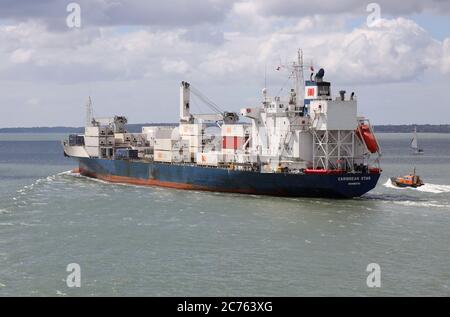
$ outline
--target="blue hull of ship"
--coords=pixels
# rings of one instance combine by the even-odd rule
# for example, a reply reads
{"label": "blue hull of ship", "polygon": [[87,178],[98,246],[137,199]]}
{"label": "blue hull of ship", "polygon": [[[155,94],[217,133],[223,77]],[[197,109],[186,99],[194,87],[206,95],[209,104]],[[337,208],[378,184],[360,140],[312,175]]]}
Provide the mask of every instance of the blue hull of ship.
{"label": "blue hull of ship", "polygon": [[380,173],[347,173],[336,175],[299,174],[275,173],[263,173],[255,172],[203,167],[191,165],[180,165],[131,161],[87,158],[78,158],[80,173],[84,175],[114,182],[161,186],[185,189],[202,190],[263,195],[298,197],[318,197],[345,198],[358,197],[366,193],[375,187],[380,176]]}

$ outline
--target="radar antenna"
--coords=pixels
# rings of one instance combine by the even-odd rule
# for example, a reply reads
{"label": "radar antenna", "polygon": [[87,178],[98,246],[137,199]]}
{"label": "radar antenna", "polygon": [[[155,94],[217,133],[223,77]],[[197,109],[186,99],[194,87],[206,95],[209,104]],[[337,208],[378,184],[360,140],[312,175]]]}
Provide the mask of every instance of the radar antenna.
{"label": "radar antenna", "polygon": [[[295,83],[295,89],[294,87],[295,95],[295,105],[296,111],[302,111],[304,107],[304,71],[303,56],[303,52],[300,48],[297,53],[297,60],[290,65],[286,66],[280,65],[282,66],[277,67],[277,70],[284,68],[288,69],[290,73],[288,79],[294,79]],[[284,87],[280,89],[280,93],[282,91]]]}

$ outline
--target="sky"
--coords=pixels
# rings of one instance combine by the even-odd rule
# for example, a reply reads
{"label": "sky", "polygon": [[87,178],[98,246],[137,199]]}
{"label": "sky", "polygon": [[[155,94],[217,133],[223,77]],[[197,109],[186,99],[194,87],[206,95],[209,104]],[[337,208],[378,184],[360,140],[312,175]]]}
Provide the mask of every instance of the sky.
{"label": "sky", "polygon": [[[349,0],[169,0],[161,1],[131,0],[0,0],[0,127],[81,126],[85,123],[85,102],[91,95],[95,116],[126,115],[131,123],[177,122],[178,117],[180,81],[187,81],[225,110],[236,111],[243,107],[256,106],[260,101],[262,88],[267,87],[269,95],[285,95],[290,89],[285,68],[277,71],[278,66],[285,65],[294,59],[299,48],[303,49],[305,66],[325,69],[325,80],[330,81],[335,95],[342,89],[357,94],[359,115],[368,117],[375,124],[450,124],[450,0],[416,0],[402,1],[380,0],[376,2]],[[192,112],[205,112],[210,110],[194,98]]]}

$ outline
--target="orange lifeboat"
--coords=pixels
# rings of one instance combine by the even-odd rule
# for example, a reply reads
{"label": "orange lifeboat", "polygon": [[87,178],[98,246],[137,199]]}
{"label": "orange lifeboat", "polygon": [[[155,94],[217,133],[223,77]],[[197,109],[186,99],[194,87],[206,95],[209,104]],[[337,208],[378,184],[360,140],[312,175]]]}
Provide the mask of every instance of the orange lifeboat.
{"label": "orange lifeboat", "polygon": [[378,150],[378,144],[374,135],[371,131],[369,126],[366,124],[360,124],[357,130],[356,131],[357,136],[361,139],[363,139],[368,149],[371,153],[376,153]]}
{"label": "orange lifeboat", "polygon": [[390,179],[393,185],[397,186],[398,187],[411,187],[415,188],[425,185],[420,177],[421,176],[416,175],[415,169],[414,168],[414,173],[411,174],[403,177],[391,177]]}

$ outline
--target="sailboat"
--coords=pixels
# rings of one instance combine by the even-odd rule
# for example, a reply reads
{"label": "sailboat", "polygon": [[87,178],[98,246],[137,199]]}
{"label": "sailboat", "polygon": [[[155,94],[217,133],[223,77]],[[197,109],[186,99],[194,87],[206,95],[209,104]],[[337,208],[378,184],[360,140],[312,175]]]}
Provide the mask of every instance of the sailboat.
{"label": "sailboat", "polygon": [[417,127],[414,128],[414,132],[413,139],[411,141],[411,145],[410,143],[411,149],[412,149],[414,154],[423,154],[423,149],[419,147],[417,132]]}

